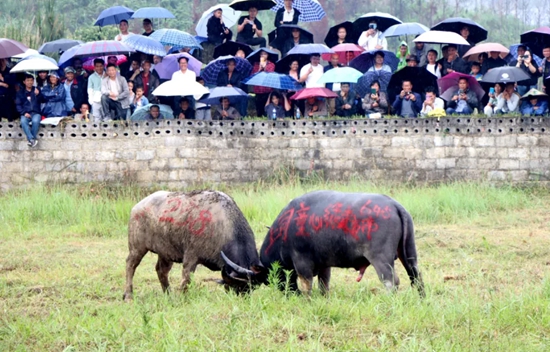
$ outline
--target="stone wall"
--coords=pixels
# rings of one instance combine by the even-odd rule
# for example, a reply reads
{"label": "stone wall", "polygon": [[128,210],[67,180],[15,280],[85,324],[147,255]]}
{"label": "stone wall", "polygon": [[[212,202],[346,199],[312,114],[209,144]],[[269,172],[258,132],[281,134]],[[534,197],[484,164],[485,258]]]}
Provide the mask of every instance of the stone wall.
{"label": "stone wall", "polygon": [[0,173],[2,190],[34,182],[75,182],[132,180],[144,185],[163,184],[169,187],[183,187],[201,183],[236,183],[253,181],[268,176],[279,167],[293,167],[304,172],[319,170],[329,179],[346,179],[355,175],[375,180],[418,181],[482,180],[523,182],[530,181],[548,181],[550,177],[550,119],[540,118],[463,118],[426,119],[328,120],[305,120],[273,122],[263,121],[197,121],[175,120],[133,123],[127,128],[118,123],[104,124],[70,124],[65,127],[45,127],[41,129],[38,148],[30,149],[17,123],[0,122]]}

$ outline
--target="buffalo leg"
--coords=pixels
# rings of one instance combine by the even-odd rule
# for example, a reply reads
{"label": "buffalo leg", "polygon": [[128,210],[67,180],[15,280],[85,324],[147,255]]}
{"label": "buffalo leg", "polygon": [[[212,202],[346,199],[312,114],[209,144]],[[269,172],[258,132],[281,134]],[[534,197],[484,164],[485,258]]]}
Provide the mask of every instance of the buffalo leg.
{"label": "buffalo leg", "polygon": [[164,292],[168,292],[169,288],[169,273],[173,265],[173,262],[164,258],[159,255],[158,258],[157,262],[156,267],[157,274],[163,290]]}
{"label": "buffalo leg", "polygon": [[143,250],[131,249],[129,254],[126,260],[126,284],[125,291],[123,297],[124,301],[131,301],[133,298],[133,278],[137,267],[140,263],[142,259],[148,251],[145,249]]}
{"label": "buffalo leg", "polygon": [[312,289],[313,278],[312,276],[306,277],[299,274],[298,273],[298,278],[299,288],[302,293],[308,297],[310,297]]}
{"label": "buffalo leg", "polygon": [[388,290],[392,290],[396,289],[396,282],[399,282],[394,278],[396,278],[394,270],[394,261],[392,257],[391,260],[384,260],[379,258],[370,261],[375,269],[379,277],[379,278]]}
{"label": "buffalo leg", "polygon": [[191,273],[194,273],[198,264],[198,260],[195,258],[184,255],[183,262],[182,261],[183,266],[182,273],[182,279],[180,287],[182,291],[186,291],[191,280]]}
{"label": "buffalo leg", "polygon": [[332,268],[329,267],[322,269],[319,272],[318,276],[319,288],[321,292],[323,295],[327,295],[329,292],[329,287],[331,275],[331,269]]}

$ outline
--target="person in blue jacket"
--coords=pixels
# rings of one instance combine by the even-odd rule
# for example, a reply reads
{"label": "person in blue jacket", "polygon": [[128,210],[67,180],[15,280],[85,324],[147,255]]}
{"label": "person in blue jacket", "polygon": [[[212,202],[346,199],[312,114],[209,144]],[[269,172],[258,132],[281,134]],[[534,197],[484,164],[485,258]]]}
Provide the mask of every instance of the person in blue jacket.
{"label": "person in blue jacket", "polygon": [[545,116],[548,112],[548,103],[545,94],[535,89],[531,89],[527,94],[522,97],[523,101],[520,108],[521,115],[532,116]]}
{"label": "person in blue jacket", "polygon": [[392,106],[395,114],[399,116],[409,118],[413,117],[417,117],[422,109],[422,102],[420,94],[413,92],[413,86],[411,81],[405,80],[402,83],[402,91],[396,97],[394,102]]}
{"label": "person in blue jacket", "polygon": [[16,109],[20,116],[20,120],[21,126],[27,138],[29,147],[35,147],[37,144],[37,138],[40,126],[41,117],[40,112],[40,108],[41,94],[38,88],[34,87],[35,78],[30,74],[26,74],[23,81],[24,87],[18,90],[16,94]]}
{"label": "person in blue jacket", "polygon": [[61,117],[66,116],[67,109],[66,106],[66,91],[62,84],[60,84],[60,79],[56,72],[50,71],[48,78],[48,84],[42,88],[41,94],[44,105],[42,109],[42,115],[46,117]]}

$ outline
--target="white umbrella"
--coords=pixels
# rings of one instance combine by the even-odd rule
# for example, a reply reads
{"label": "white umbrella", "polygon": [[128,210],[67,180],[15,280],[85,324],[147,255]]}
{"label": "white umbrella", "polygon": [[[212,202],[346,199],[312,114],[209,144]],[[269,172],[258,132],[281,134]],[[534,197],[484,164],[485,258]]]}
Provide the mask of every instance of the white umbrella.
{"label": "white umbrella", "polygon": [[213,16],[213,12],[218,9],[222,9],[222,17],[224,25],[229,28],[236,24],[241,15],[241,11],[236,11],[232,8],[226,4],[222,4],[213,6],[203,13],[195,29],[198,36],[207,37],[207,23],[209,19]]}
{"label": "white umbrella", "polygon": [[28,49],[27,51],[21,54],[16,55],[11,58],[18,59],[22,59],[32,55],[38,55],[40,54],[37,50],[33,49]]}
{"label": "white umbrella", "polygon": [[466,45],[470,45],[467,40],[457,33],[445,31],[439,31],[431,30],[419,35],[413,42],[417,42],[437,44],[445,44]]}
{"label": "white umbrella", "polygon": [[20,72],[35,71],[46,71],[57,70],[58,66],[49,60],[42,58],[32,58],[25,60],[23,60],[16,64],[10,71],[12,73]]}
{"label": "white umbrella", "polygon": [[161,84],[154,90],[152,94],[156,96],[192,96],[196,99],[200,98],[204,95],[209,93],[208,89],[202,85],[196,82],[190,84],[176,80],[171,80]]}

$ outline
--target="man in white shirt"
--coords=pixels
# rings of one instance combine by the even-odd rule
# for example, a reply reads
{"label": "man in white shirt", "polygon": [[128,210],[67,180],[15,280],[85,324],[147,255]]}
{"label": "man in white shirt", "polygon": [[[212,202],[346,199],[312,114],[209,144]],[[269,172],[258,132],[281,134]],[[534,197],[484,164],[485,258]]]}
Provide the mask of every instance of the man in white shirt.
{"label": "man in white shirt", "polygon": [[125,40],[130,36],[134,34],[128,31],[129,26],[127,20],[121,20],[119,24],[120,33],[113,39],[116,41],[123,41]]}
{"label": "man in white shirt", "polygon": [[503,92],[498,98],[497,105],[495,111],[496,114],[506,114],[517,113],[519,110],[519,106],[520,98],[519,94],[515,92],[514,88],[515,84],[513,83],[507,83]]}
{"label": "man in white shirt", "polygon": [[358,40],[358,45],[362,47],[367,51],[380,50],[387,50],[387,42],[382,33],[377,28],[377,24],[375,20],[371,20],[369,24],[369,29],[361,34]]}
{"label": "man in white shirt", "polygon": [[196,82],[196,75],[194,71],[188,69],[188,58],[184,56],[183,56],[178,59],[178,61],[180,70],[173,73],[172,78],[170,79],[175,80],[182,81],[182,82],[190,84]]}
{"label": "man in white shirt", "polygon": [[324,84],[319,84],[318,82],[320,78],[324,72],[324,68],[320,64],[320,54],[312,54],[310,57],[310,64],[305,65],[300,71],[300,76],[299,83],[305,83],[306,88],[320,87],[324,87]]}
{"label": "man in white shirt", "polygon": [[425,91],[425,98],[422,109],[420,113],[422,117],[428,117],[431,112],[437,109],[439,109],[444,112],[444,101],[440,98],[436,96],[435,87],[428,87]]}

